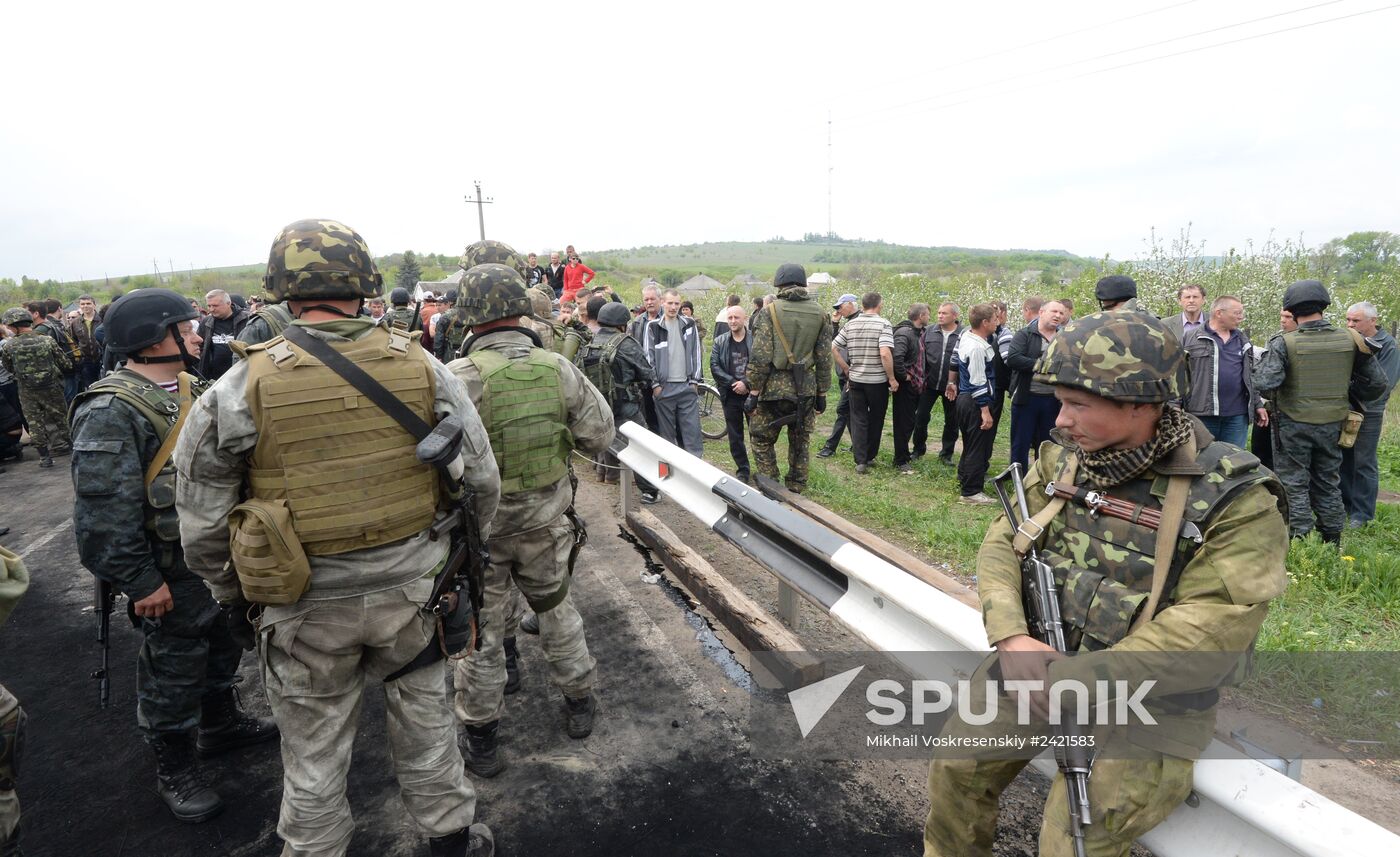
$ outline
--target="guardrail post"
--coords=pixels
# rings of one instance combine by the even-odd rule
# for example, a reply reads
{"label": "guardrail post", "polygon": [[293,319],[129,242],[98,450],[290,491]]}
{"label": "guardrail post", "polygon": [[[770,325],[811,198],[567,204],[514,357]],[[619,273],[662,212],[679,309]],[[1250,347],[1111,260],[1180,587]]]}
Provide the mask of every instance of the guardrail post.
{"label": "guardrail post", "polygon": [[619,478],[621,493],[621,500],[623,519],[626,520],[627,516],[634,513],[637,509],[636,488],[631,469],[620,463]]}
{"label": "guardrail post", "polygon": [[801,615],[801,601],[796,590],[781,579],[778,583],[778,616],[794,631],[799,630]]}

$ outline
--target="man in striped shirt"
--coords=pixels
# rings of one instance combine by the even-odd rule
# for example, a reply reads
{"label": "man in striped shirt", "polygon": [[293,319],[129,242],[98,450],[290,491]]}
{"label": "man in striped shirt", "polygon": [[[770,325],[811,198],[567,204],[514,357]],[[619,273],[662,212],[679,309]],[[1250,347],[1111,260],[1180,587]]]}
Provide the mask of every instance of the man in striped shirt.
{"label": "man in striped shirt", "polygon": [[893,328],[889,321],[880,316],[882,297],[878,292],[867,292],[862,299],[862,313],[846,323],[833,342],[833,354],[837,364],[848,376],[852,449],[858,475],[866,473],[878,454],[890,394],[899,388],[893,365]]}
{"label": "man in striped shirt", "polygon": [[959,502],[970,505],[983,505],[996,503],[982,491],[995,437],[994,419],[991,410],[994,398],[996,352],[989,340],[996,328],[998,311],[992,304],[984,303],[973,306],[969,315],[969,326],[959,339],[954,362],[957,368],[958,386],[956,413],[962,441],[962,452],[958,465],[958,476],[961,488]]}

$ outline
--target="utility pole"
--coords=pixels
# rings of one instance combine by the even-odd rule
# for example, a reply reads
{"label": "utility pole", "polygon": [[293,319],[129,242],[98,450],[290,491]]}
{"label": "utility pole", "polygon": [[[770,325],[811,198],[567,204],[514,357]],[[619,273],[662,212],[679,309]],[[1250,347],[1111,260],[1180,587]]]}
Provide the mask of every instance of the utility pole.
{"label": "utility pole", "polygon": [[476,194],[475,198],[469,197],[465,197],[465,201],[469,203],[475,203],[478,208],[480,239],[485,241],[484,216],[484,205],[493,203],[493,198],[483,197],[480,180],[475,180],[474,183]]}
{"label": "utility pole", "polygon": [[834,240],[834,232],[832,222],[832,188],[834,167],[833,166],[832,143],[832,123],[830,109],[828,112],[828,154],[828,231],[827,236],[829,241]]}
{"label": "utility pole", "polygon": [[163,283],[162,277],[158,266],[158,262],[153,256],[153,266],[155,273],[156,284],[159,285]]}

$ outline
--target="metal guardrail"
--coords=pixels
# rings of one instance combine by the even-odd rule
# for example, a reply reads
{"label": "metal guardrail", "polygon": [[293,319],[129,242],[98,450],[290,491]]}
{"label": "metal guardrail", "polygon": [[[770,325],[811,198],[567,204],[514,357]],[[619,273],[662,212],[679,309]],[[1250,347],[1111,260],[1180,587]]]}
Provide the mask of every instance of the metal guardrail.
{"label": "metal guardrail", "polygon": [[[875,649],[891,653],[916,675],[928,666],[905,653],[991,650],[978,612],[860,547],[827,527],[775,501],[633,422],[618,427],[630,444],[618,453],[621,462],[656,485],[659,491],[773,573],[781,583],[826,612]],[[1161,857],[1359,857],[1400,854],[1400,837],[1216,740],[1195,766],[1193,795],[1163,823],[1139,841]],[[1032,763],[1045,774],[1055,773],[1054,761],[1043,756]],[[624,506],[631,501],[629,480],[624,476]]]}

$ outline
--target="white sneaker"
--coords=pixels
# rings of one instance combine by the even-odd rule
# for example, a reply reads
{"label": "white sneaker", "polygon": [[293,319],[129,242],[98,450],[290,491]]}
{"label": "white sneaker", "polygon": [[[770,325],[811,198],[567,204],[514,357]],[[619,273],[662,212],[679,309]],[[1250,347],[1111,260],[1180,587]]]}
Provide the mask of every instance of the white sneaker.
{"label": "white sneaker", "polygon": [[998,501],[991,498],[981,492],[968,496],[959,496],[958,503],[966,505],[992,505],[997,503]]}

